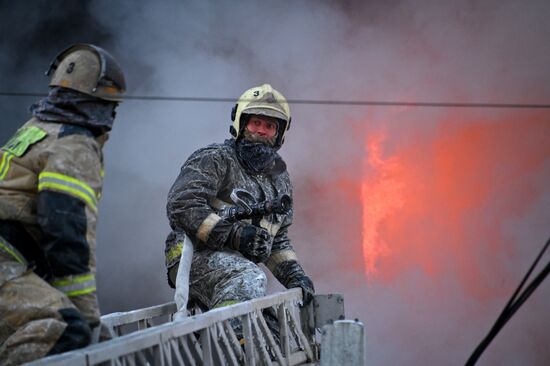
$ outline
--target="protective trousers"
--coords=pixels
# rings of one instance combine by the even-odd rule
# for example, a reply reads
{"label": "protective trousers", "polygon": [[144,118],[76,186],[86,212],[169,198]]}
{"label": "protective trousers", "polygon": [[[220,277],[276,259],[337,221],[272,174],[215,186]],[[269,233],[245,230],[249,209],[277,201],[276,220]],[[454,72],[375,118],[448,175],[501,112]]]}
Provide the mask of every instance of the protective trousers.
{"label": "protective trousers", "polygon": [[91,338],[91,331],[87,323],[80,313],[66,295],[53,287],[29,269],[24,257],[11,245],[0,236],[0,366],[17,365],[35,360],[50,354],[60,353],[89,345]]}
{"label": "protective trousers", "polygon": [[190,275],[190,300],[197,302],[208,309],[245,301],[265,296],[267,283],[266,275],[259,266],[244,257],[238,252],[231,250],[216,251],[208,249],[196,250],[193,256]]}
{"label": "protective trousers", "polygon": [[[239,252],[231,250],[216,251],[208,249],[197,250],[193,255],[189,283],[190,301],[204,308],[209,309],[226,306],[266,296],[267,277],[260,267],[256,264],[242,256]],[[265,309],[264,317],[276,340],[278,343],[278,325],[275,313],[270,309]],[[243,339],[243,333],[241,321],[237,318],[233,318],[230,322],[238,339]]]}

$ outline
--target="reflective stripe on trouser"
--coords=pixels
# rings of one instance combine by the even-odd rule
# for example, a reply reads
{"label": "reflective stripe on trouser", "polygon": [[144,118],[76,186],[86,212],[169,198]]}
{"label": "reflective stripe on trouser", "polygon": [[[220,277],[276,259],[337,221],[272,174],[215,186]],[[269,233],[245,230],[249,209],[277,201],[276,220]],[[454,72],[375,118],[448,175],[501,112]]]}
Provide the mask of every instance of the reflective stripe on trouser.
{"label": "reflective stripe on trouser", "polygon": [[266,275],[259,266],[245,258],[239,253],[233,250],[215,251],[205,249],[194,252],[190,274],[190,300],[198,301],[202,305],[211,310],[219,304],[244,301],[265,296],[267,283]]}
{"label": "reflective stripe on trouser", "polygon": [[100,320],[100,315],[99,306],[96,294],[96,284],[95,275],[92,273],[84,273],[86,274],[73,275],[55,279],[50,282],[50,285],[62,292],[69,297],[73,304],[77,307],[88,323],[94,326],[98,324]]}
{"label": "reflective stripe on trouser", "polygon": [[21,264],[22,264],[26,266],[27,262],[22,254],[13,246],[9,243],[1,236],[0,237],[0,252],[3,252]]}
{"label": "reflective stripe on trouser", "polygon": [[39,191],[46,190],[52,190],[71,195],[83,201],[89,205],[92,210],[97,211],[97,199],[95,191],[87,184],[75,178],[57,173],[45,171],[39,174],[39,182],[38,189]]}
{"label": "reflective stripe on trouser", "polygon": [[90,273],[74,275],[53,279],[50,284],[70,297],[78,296],[91,293],[96,291],[96,283],[94,274]]}
{"label": "reflective stripe on trouser", "polygon": [[[28,362],[44,356],[51,350],[63,334],[67,325],[59,311],[63,309],[76,309],[70,300],[64,294],[52,287],[33,272],[26,270],[26,265],[21,272],[22,264],[0,254],[0,283],[4,283],[0,287],[0,365],[18,365],[24,362]],[[19,272],[18,276],[13,276],[14,272]]]}

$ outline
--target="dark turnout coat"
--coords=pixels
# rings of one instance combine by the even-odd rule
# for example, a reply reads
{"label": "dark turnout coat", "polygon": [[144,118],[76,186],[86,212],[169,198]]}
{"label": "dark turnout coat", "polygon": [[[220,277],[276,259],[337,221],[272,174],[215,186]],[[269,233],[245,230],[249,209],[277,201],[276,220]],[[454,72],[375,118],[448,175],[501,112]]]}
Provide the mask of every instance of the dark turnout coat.
{"label": "dark turnout coat", "polygon": [[[253,195],[257,202],[271,200],[284,194],[292,196],[292,186],[286,169],[276,174],[252,173],[244,169],[236,153],[234,140],[228,140],[222,144],[214,144],[198,150],[190,156],[183,166],[168,195],[167,214],[173,231],[168,238],[165,253],[170,285],[174,286],[174,275],[170,275],[171,271],[179,262],[182,242],[178,233],[185,233],[192,241],[196,251],[195,256],[200,256],[202,252],[223,251],[228,248],[228,241],[233,223],[219,216],[219,210],[228,205],[232,205],[230,195],[235,188],[244,189]],[[287,214],[270,214],[261,218],[243,221],[260,226],[267,230],[273,238],[271,254],[264,264],[285,287],[294,287],[290,284],[299,276],[305,275],[299,263],[288,235],[288,230],[292,222],[292,210]],[[192,281],[196,264],[194,260],[191,270]]]}

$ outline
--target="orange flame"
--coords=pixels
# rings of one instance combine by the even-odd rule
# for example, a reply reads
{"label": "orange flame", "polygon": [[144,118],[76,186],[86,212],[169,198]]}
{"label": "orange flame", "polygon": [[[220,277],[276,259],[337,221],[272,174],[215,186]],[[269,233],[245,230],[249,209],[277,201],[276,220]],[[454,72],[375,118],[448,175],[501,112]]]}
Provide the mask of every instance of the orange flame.
{"label": "orange flame", "polygon": [[382,144],[386,137],[382,134],[372,135],[367,141],[366,148],[368,157],[366,169],[371,169],[376,172],[371,178],[364,181],[361,186],[362,218],[362,246],[365,265],[365,271],[367,275],[373,275],[376,271],[377,259],[382,256],[387,256],[391,254],[391,249],[378,233],[383,220],[403,207],[404,203],[403,190],[404,183],[396,178],[401,168],[401,163],[398,157],[393,157],[386,159],[382,159]]}
{"label": "orange flame", "polygon": [[368,138],[365,148],[369,158],[363,162],[363,176],[360,193],[362,212],[362,251],[366,276],[375,276],[380,280],[388,280],[412,270],[420,270],[436,279],[442,276],[453,276],[471,294],[479,298],[501,294],[504,289],[496,284],[492,276],[510,271],[510,264],[518,247],[508,231],[508,224],[520,219],[536,201],[545,186],[539,183],[549,178],[545,166],[550,158],[550,146],[547,141],[550,131],[547,119],[535,118],[516,120],[466,122],[442,121],[435,136],[423,136],[397,146],[385,157],[384,150],[385,134],[377,133]]}

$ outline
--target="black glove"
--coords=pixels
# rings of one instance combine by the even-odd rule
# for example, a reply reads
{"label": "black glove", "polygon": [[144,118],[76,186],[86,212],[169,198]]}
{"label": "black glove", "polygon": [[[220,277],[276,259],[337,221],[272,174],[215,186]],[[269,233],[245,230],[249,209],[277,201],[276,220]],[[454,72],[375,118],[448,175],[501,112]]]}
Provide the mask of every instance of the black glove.
{"label": "black glove", "polygon": [[288,261],[280,264],[277,268],[274,274],[287,289],[294,288],[302,288],[303,304],[308,305],[313,299],[315,292],[314,286],[312,281],[305,273],[300,264],[296,261]]}
{"label": "black glove", "polygon": [[268,231],[260,227],[253,225],[238,223],[234,227],[234,231],[231,236],[232,247],[241,253],[247,258],[256,263],[259,263],[264,261],[270,256],[273,238],[269,235]]}
{"label": "black glove", "polygon": [[307,305],[313,300],[315,292],[314,286],[312,280],[308,276],[304,274],[303,276],[298,276],[290,281],[289,280],[287,288],[301,288],[303,297],[303,305]]}

